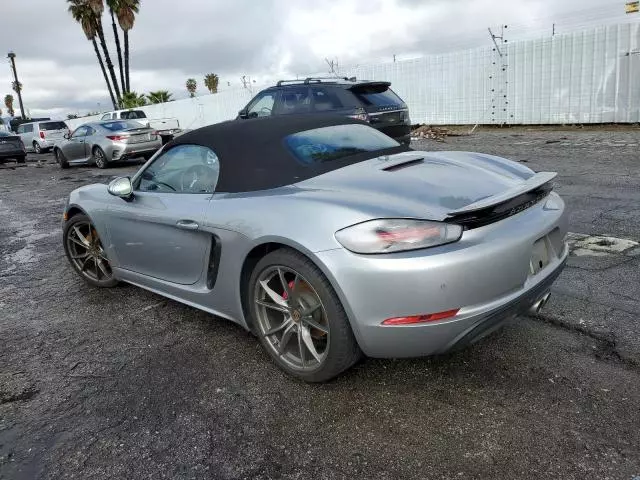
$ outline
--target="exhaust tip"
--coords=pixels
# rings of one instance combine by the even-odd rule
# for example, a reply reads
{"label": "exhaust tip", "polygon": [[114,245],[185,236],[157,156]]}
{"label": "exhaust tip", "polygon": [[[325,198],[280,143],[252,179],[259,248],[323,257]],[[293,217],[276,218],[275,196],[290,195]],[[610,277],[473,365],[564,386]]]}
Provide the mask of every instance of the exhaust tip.
{"label": "exhaust tip", "polygon": [[534,316],[539,314],[539,313],[546,304],[547,303],[550,296],[550,292],[547,292],[535,302],[532,305],[529,309],[529,314]]}

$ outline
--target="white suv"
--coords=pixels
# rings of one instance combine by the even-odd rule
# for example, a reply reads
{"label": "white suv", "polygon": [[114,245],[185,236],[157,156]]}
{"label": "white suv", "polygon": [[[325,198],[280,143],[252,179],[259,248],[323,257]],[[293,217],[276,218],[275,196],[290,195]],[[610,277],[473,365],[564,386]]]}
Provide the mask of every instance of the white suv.
{"label": "white suv", "polygon": [[48,121],[41,121],[21,124],[17,129],[17,133],[21,138],[24,144],[27,148],[32,147],[35,152],[39,154],[49,150],[58,142],[64,139],[64,135],[69,132],[69,128],[64,121],[46,120]]}

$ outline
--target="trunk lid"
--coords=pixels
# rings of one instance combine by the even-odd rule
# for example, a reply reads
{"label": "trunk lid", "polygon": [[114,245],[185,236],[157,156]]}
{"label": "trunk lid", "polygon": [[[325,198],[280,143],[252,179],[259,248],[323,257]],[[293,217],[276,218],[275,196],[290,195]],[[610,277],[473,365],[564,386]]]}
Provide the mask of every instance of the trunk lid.
{"label": "trunk lid", "polygon": [[407,134],[410,123],[409,111],[404,101],[396,94],[391,90],[389,82],[368,82],[355,85],[348,89],[358,98],[369,118],[371,126],[378,129],[391,136],[396,137]]}
{"label": "trunk lid", "polygon": [[329,196],[330,201],[343,202],[348,206],[367,209],[374,215],[425,218],[436,220],[450,219],[457,215],[482,214],[484,209],[492,208],[526,192],[547,184],[554,175],[536,175],[529,169],[516,163],[495,156],[464,152],[417,152],[413,151],[370,160],[339,169],[297,184],[301,188],[308,189],[308,195]]}
{"label": "trunk lid", "polygon": [[50,122],[43,122],[39,124],[39,129],[45,139],[54,140],[61,140],[64,136],[69,130],[67,126],[64,122],[58,121],[54,121]]}
{"label": "trunk lid", "polygon": [[20,137],[16,135],[10,136],[0,136],[0,151],[13,151],[17,149],[23,149],[23,144]]}

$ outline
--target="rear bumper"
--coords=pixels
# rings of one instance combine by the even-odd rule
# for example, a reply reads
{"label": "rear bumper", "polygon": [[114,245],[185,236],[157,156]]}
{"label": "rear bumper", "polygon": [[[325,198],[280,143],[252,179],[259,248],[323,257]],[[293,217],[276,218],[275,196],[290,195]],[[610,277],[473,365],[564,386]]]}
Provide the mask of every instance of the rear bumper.
{"label": "rear bumper", "polygon": [[26,151],[21,149],[16,148],[18,149],[8,150],[4,150],[0,151],[0,158],[4,159],[9,158],[22,157],[26,155]]}
{"label": "rear bumper", "polygon": [[122,161],[152,154],[162,147],[162,140],[159,138],[154,141],[135,144],[127,144],[118,142],[114,142],[110,152],[106,152],[108,157],[113,161]]}
{"label": "rear bumper", "polygon": [[[567,229],[567,219],[563,203],[556,194],[552,194],[561,206],[561,210],[544,210],[544,202],[502,221],[484,227],[466,231],[459,242],[441,247],[389,255],[355,255],[341,248],[316,253],[319,262],[331,280],[346,309],[359,345],[369,357],[413,357],[442,353],[452,348],[471,343],[498,326],[505,320],[527,309],[546,293],[563,268],[569,250],[564,240]],[[459,308],[456,317],[442,321],[400,326],[381,325],[388,318],[443,312]],[[530,264],[534,242],[543,237],[549,250],[549,263],[535,275],[530,275]]]}

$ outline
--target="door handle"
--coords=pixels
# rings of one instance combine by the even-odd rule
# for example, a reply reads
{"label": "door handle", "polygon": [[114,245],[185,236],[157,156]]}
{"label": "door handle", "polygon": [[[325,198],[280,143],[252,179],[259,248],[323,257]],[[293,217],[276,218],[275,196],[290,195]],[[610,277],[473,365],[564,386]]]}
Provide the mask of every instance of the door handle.
{"label": "door handle", "polygon": [[197,230],[199,227],[198,223],[194,221],[190,220],[180,220],[176,222],[176,226],[179,228],[189,230]]}

